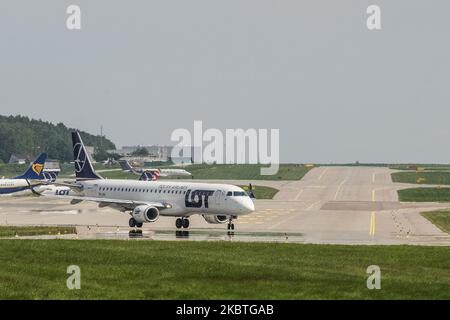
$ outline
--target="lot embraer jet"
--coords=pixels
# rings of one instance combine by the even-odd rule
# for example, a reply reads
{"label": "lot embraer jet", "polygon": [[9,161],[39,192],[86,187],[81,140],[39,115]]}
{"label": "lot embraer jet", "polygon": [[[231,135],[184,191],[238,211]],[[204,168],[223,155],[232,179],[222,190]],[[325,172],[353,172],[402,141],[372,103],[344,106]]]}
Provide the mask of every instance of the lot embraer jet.
{"label": "lot embraer jet", "polygon": [[194,214],[201,214],[208,223],[216,224],[228,222],[228,229],[234,229],[233,219],[241,215],[249,214],[254,211],[254,203],[244,190],[236,186],[224,184],[142,181],[104,179],[95,172],[87,154],[79,133],[73,131],[72,136],[75,165],[76,182],[44,192],[43,195],[61,197],[71,199],[71,203],[75,204],[84,201],[94,201],[99,203],[99,208],[108,206],[130,214],[129,227],[142,227],[143,223],[156,221],[160,216],[169,216],[176,217],[176,228],[189,228],[189,217]]}
{"label": "lot embraer jet", "polygon": [[122,170],[126,172],[130,172],[140,176],[139,180],[150,181],[156,181],[160,177],[187,176],[191,176],[191,173],[183,169],[165,169],[143,168],[138,168],[134,167],[126,160],[119,160],[119,164],[121,165]]}
{"label": "lot embraer jet", "polygon": [[10,195],[12,194],[17,195],[22,194],[30,191],[35,192],[34,188],[41,184],[43,180],[48,181],[48,177],[43,174],[44,165],[48,154],[42,153],[30,166],[23,174],[14,178],[6,179],[0,179],[0,195]]}

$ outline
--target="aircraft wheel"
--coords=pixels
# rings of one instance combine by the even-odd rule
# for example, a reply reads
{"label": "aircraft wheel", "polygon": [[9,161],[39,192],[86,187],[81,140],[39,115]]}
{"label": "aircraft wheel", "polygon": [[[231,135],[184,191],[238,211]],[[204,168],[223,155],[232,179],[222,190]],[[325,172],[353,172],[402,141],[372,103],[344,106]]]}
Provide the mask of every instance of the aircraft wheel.
{"label": "aircraft wheel", "polygon": [[184,218],[186,219],[182,219],[182,227],[186,229],[187,228],[188,228],[190,223],[189,220],[190,219]]}
{"label": "aircraft wheel", "polygon": [[133,228],[134,227],[136,226],[136,220],[134,218],[130,218],[129,222],[129,226]]}
{"label": "aircraft wheel", "polygon": [[232,223],[231,226],[231,230],[234,230],[235,228],[234,223]]}
{"label": "aircraft wheel", "polygon": [[136,227],[141,228],[142,228],[143,224],[144,223],[136,223]]}
{"label": "aircraft wheel", "polygon": [[178,218],[176,220],[176,228],[180,229],[182,227],[183,223],[182,219]]}

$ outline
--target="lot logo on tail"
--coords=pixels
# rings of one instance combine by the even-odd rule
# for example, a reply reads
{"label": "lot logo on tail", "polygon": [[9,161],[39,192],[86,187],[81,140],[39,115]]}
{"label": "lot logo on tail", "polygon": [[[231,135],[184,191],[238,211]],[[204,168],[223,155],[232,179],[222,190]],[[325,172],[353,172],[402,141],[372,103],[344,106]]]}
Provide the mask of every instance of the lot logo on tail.
{"label": "lot logo on tail", "polygon": [[87,156],[86,153],[85,153],[81,143],[76,143],[74,147],[75,165],[75,169],[77,173],[83,172],[82,171],[85,165]]}
{"label": "lot logo on tail", "polygon": [[31,167],[34,172],[38,175],[40,175],[44,167],[44,165],[43,164],[35,163],[31,165],[33,166]]}

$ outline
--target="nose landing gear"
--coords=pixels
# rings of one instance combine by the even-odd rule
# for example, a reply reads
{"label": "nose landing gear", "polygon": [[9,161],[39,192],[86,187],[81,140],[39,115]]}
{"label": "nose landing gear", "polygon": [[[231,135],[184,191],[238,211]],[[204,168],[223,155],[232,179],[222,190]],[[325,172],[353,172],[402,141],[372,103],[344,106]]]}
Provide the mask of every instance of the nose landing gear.
{"label": "nose landing gear", "polygon": [[227,226],[227,230],[228,230],[227,234],[230,236],[234,236],[234,231],[235,227],[233,221],[233,220],[234,219],[230,218]]}
{"label": "nose landing gear", "polygon": [[181,218],[177,218],[175,224],[176,224],[176,228],[180,229],[181,228],[187,229],[189,227],[190,223],[188,218],[184,218],[185,217]]}

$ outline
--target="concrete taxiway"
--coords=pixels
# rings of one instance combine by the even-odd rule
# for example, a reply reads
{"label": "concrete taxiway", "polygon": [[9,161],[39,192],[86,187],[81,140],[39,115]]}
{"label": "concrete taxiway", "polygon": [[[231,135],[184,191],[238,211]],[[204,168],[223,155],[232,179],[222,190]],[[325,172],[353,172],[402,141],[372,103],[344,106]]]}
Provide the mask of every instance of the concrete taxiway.
{"label": "concrete taxiway", "polygon": [[[398,203],[397,190],[418,185],[392,183],[390,175],[393,171],[387,168],[375,167],[315,167],[301,181],[226,181],[229,183],[242,185],[248,184],[272,186],[280,190],[273,200],[256,200],[256,212],[238,219],[234,235],[227,234],[226,225],[214,225],[206,223],[201,216],[191,216],[191,226],[188,231],[180,232],[175,229],[175,218],[162,217],[155,223],[144,224],[142,239],[169,239],[270,241],[342,244],[399,244],[450,245],[450,235],[446,234],[420,215],[420,212],[434,210],[441,208],[450,208],[450,204],[434,203]],[[29,197],[25,198],[0,198],[0,225],[77,225],[78,236],[60,236],[63,237],[122,239],[128,238],[128,215],[109,208],[98,208],[95,203],[68,204],[67,200],[52,200],[42,197]]]}

